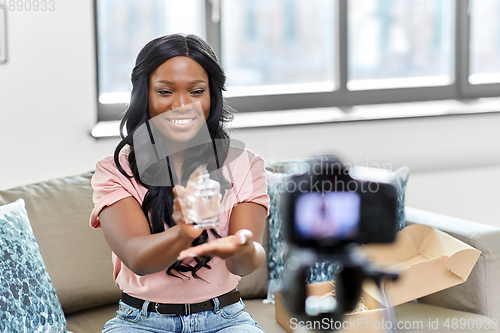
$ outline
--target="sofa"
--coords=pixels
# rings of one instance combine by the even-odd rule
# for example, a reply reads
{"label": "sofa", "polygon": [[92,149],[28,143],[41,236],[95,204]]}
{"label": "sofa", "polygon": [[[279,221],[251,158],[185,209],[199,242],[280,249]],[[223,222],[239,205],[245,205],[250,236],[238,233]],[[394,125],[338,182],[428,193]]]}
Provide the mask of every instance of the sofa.
{"label": "sofa", "polygon": [[[104,323],[115,315],[121,293],[114,283],[112,271],[111,252],[100,230],[92,230],[89,225],[89,215],[93,207],[90,182],[92,171],[76,176],[50,180],[7,190],[0,191],[0,205],[8,204],[20,198],[24,199],[30,222],[42,257],[67,321],[67,330],[75,333],[100,332]],[[498,332],[494,324],[500,316],[500,232],[498,228],[406,207],[407,224],[416,223],[428,225],[444,231],[481,251],[481,255],[468,280],[464,283],[420,299],[416,302],[411,302],[395,307],[396,318],[400,321],[423,321],[424,327],[419,329],[409,328],[400,330],[411,332],[442,332],[447,330],[443,326],[447,318],[465,318],[468,327],[448,327],[450,332]],[[268,272],[268,261],[257,270],[242,278],[238,287],[246,305],[246,309],[266,332],[286,332],[276,321],[274,305],[267,302]],[[428,326],[439,318],[439,328],[433,328]],[[264,243],[267,252],[267,235],[266,233]],[[485,330],[486,322],[490,328]],[[482,327],[475,323],[483,323]]]}

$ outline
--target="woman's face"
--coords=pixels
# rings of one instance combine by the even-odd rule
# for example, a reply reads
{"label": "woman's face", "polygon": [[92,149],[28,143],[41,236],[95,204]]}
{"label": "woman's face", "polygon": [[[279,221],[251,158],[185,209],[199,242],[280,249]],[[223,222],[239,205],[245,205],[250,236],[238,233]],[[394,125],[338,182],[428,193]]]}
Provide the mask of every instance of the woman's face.
{"label": "woman's face", "polygon": [[203,67],[194,60],[185,56],[177,56],[166,61],[161,65],[150,75],[149,84],[149,114],[155,125],[168,139],[178,142],[186,142],[193,138],[206,123],[210,112],[210,96],[208,76]]}

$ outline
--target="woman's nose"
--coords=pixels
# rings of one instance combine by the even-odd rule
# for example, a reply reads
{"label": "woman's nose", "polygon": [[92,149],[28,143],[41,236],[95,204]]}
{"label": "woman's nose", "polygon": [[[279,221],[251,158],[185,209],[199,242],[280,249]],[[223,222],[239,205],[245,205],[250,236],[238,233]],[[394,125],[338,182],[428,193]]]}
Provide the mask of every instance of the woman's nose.
{"label": "woman's nose", "polygon": [[186,105],[190,104],[189,96],[185,94],[177,94],[174,99],[172,103],[172,109],[181,109],[185,107]]}

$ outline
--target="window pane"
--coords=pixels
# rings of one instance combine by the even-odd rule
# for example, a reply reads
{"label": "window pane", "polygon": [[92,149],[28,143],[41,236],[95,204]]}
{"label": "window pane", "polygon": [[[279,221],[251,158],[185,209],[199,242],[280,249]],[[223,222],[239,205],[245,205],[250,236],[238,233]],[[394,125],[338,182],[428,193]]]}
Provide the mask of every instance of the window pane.
{"label": "window pane", "polygon": [[470,30],[470,76],[469,80],[472,84],[485,83],[495,83],[500,82],[500,23],[499,19],[500,11],[500,0],[472,0],[470,3],[470,17],[471,21]]}
{"label": "window pane", "polygon": [[204,0],[185,0],[181,1],[173,0],[98,0],[97,4],[98,8],[98,36],[99,100],[103,103],[117,103],[128,102],[131,89],[130,76],[135,63],[135,59],[143,46],[151,40],[157,37],[172,33],[192,33],[204,37]]}
{"label": "window pane", "polygon": [[334,0],[222,0],[221,38],[222,60],[228,79],[227,85],[229,95],[239,95],[294,92],[312,90],[333,90],[334,59],[333,47],[334,25]]}
{"label": "window pane", "polygon": [[[452,26],[453,9],[451,0],[348,0],[348,68],[349,82],[347,86],[351,89],[382,88],[386,85],[398,87],[403,86],[442,85],[451,83],[452,63]],[[367,80],[376,80],[370,84]]]}

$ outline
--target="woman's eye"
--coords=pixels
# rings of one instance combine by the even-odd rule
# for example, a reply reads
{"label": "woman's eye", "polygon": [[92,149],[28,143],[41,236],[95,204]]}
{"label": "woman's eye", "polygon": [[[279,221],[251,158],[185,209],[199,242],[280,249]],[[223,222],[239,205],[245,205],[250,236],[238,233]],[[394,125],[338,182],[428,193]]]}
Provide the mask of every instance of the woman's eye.
{"label": "woman's eye", "polygon": [[203,93],[204,91],[204,89],[200,89],[193,91],[192,94],[195,95],[199,95]]}
{"label": "woman's eye", "polygon": [[160,89],[156,91],[161,95],[164,95],[171,94],[171,92],[167,90],[164,90]]}

